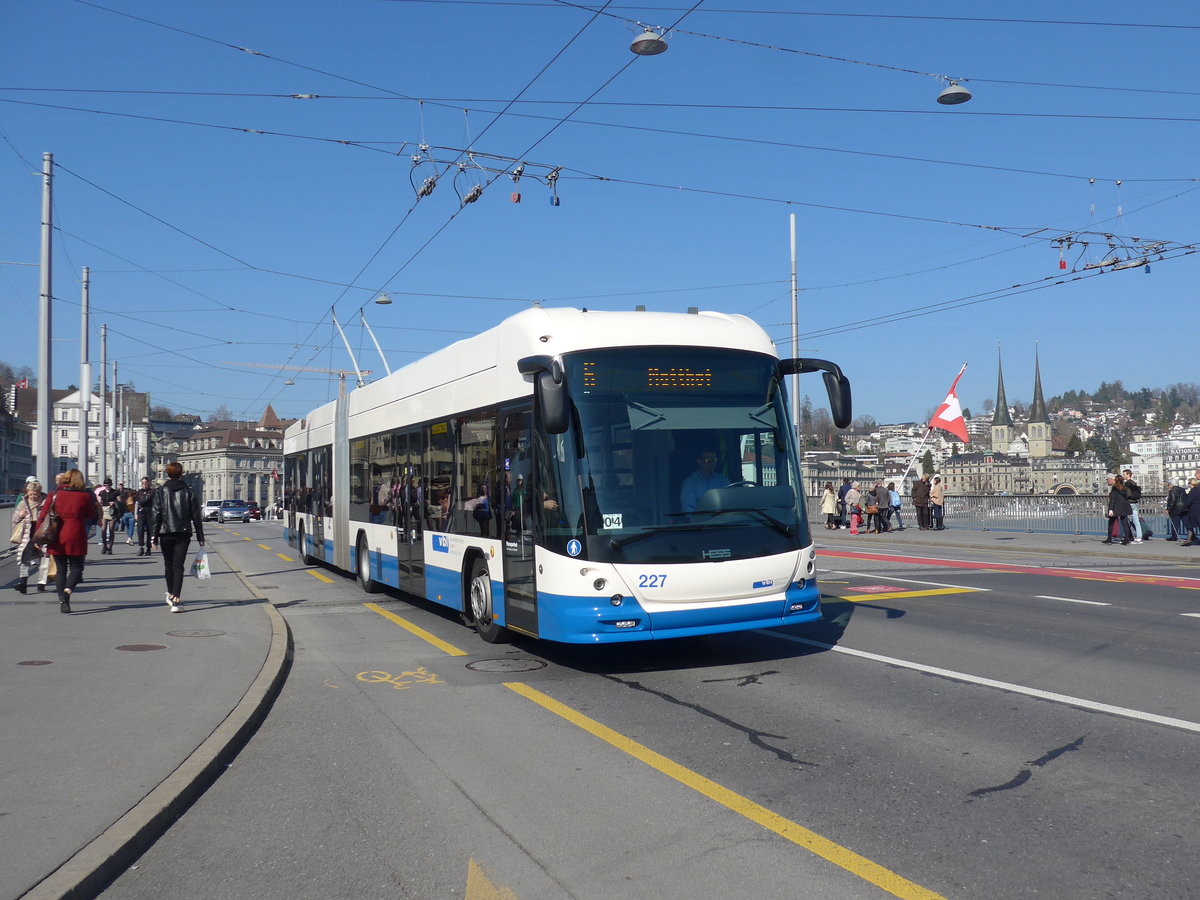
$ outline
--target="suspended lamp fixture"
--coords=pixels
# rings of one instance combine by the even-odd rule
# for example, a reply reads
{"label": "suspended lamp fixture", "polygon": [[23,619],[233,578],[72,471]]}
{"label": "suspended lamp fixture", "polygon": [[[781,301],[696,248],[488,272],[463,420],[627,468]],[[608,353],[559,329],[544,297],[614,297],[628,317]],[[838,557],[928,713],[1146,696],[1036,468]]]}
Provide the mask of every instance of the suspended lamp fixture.
{"label": "suspended lamp fixture", "polygon": [[668,46],[662,33],[657,33],[648,26],[644,26],[644,31],[634,39],[630,46],[630,50],[636,55],[647,56],[657,55],[666,51]]}
{"label": "suspended lamp fixture", "polygon": [[948,84],[939,94],[937,98],[938,103],[944,105],[956,105],[964,103],[972,99],[972,95],[970,91],[955,81],[949,79]]}

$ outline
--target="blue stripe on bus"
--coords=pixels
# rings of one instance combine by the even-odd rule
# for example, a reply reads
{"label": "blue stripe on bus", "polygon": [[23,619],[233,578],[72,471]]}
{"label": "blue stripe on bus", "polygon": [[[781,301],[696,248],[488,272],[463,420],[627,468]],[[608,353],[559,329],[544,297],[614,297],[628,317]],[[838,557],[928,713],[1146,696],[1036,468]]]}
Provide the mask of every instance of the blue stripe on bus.
{"label": "blue stripe on bus", "polygon": [[[604,643],[680,637],[800,624],[821,619],[818,589],[814,585],[803,588],[791,588],[784,599],[777,598],[757,603],[705,608],[685,608],[648,614],[631,598],[627,597],[621,607],[614,607],[589,596],[552,595],[540,592],[538,606],[539,636],[549,640],[574,643]],[[631,621],[637,624],[620,628],[616,623]]]}

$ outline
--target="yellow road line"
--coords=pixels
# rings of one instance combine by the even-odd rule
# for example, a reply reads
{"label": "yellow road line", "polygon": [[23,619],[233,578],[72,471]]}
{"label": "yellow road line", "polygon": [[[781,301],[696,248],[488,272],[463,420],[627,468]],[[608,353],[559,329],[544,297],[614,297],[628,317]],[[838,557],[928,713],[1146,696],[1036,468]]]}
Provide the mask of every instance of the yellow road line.
{"label": "yellow road line", "polygon": [[868,859],[738,794],[630,739],[537,690],[520,682],[508,682],[504,686],[622,751],[721,805],[795,844],[898,897],[908,900],[941,900],[941,895],[914,883]]}
{"label": "yellow road line", "polygon": [[468,653],[437,637],[429,632],[374,603],[364,603],[365,607],[398,625],[418,637],[426,641],[451,656],[466,656]]}
{"label": "yellow road line", "polygon": [[853,602],[858,602],[874,600],[884,600],[931,596],[977,592],[974,588],[939,588],[939,589],[877,593],[863,593],[837,597],[837,599]]}
{"label": "yellow road line", "polygon": [[230,534],[237,536],[241,536],[240,533],[226,529]]}
{"label": "yellow road line", "polygon": [[294,562],[294,559],[282,553],[276,553],[277,557],[285,561],[290,562]]}
{"label": "yellow road line", "polygon": [[262,549],[267,550],[271,550],[272,548],[267,545],[260,543],[257,545]]}
{"label": "yellow road line", "polygon": [[313,577],[325,583],[331,584],[335,581],[316,571],[307,568],[306,572]]}
{"label": "yellow road line", "polygon": [[253,538],[247,537],[243,537],[244,542],[245,541],[252,542],[253,540]]}

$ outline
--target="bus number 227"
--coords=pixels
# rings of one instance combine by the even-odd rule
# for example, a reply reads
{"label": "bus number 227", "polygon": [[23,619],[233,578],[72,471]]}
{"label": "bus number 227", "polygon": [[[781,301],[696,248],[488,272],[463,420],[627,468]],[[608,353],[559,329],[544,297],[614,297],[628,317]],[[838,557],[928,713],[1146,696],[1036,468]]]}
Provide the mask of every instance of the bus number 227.
{"label": "bus number 227", "polygon": [[643,574],[639,576],[639,587],[644,588],[665,588],[667,578],[667,574]]}

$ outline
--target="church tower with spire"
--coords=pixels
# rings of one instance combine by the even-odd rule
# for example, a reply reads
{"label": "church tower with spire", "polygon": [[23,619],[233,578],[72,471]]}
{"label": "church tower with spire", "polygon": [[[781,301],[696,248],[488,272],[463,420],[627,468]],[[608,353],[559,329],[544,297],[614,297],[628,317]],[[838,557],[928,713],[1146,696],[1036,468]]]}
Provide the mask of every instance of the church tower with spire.
{"label": "church tower with spire", "polygon": [[1029,445],[1029,454],[1031,458],[1044,458],[1052,455],[1052,425],[1044,399],[1040,377],[1040,362],[1035,346],[1035,378],[1033,403],[1030,412],[1027,432]]}
{"label": "church tower with spire", "polygon": [[991,430],[991,444],[993,452],[1007,453],[1010,445],[1014,439],[1014,423],[1010,414],[1005,392],[1001,359],[998,351],[998,384],[996,401]]}

